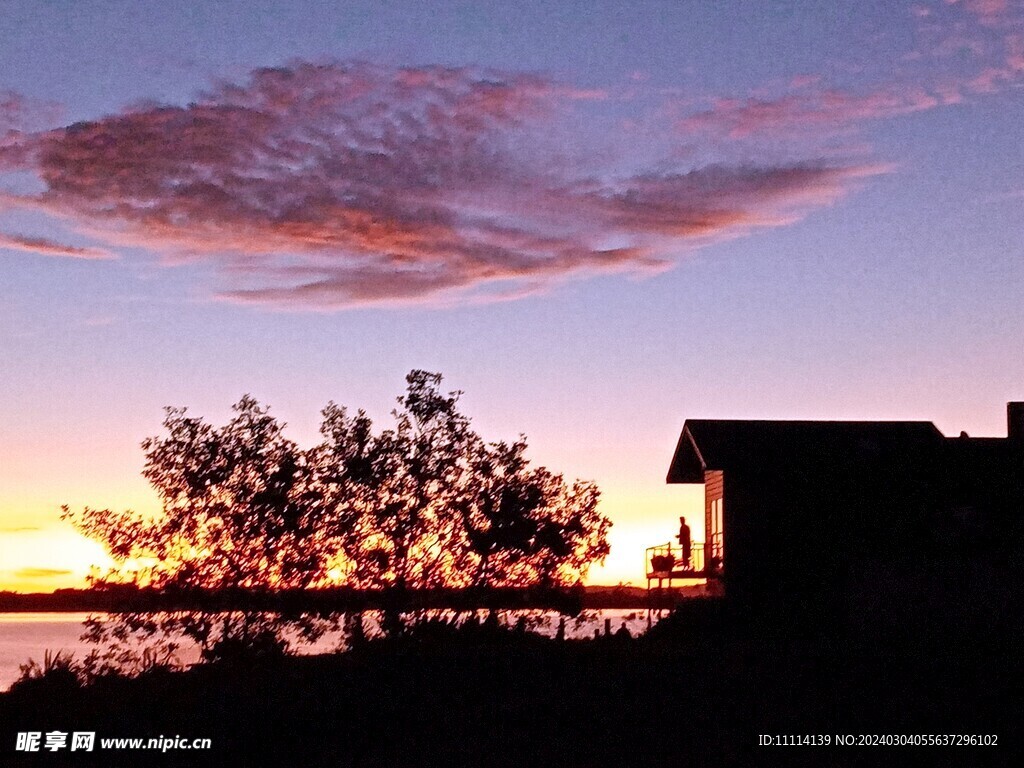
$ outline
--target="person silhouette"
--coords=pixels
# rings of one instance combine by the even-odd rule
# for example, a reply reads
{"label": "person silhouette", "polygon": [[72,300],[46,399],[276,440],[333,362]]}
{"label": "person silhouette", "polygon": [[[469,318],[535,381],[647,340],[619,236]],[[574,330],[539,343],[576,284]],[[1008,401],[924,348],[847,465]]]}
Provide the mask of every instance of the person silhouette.
{"label": "person silhouette", "polygon": [[689,527],[686,522],[685,518],[681,516],[679,519],[680,523],[678,538],[681,550],[681,561],[684,568],[689,568],[692,542],[691,541],[691,532]]}

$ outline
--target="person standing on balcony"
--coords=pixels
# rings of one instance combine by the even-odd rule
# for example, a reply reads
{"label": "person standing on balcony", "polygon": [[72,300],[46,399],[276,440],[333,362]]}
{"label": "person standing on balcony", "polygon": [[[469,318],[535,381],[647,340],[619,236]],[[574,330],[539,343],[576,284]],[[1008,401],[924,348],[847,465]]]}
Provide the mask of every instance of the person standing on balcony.
{"label": "person standing on balcony", "polygon": [[680,527],[678,537],[679,543],[681,550],[681,560],[683,568],[685,569],[690,567],[691,546],[691,532],[689,527],[686,522],[685,518],[680,516]]}

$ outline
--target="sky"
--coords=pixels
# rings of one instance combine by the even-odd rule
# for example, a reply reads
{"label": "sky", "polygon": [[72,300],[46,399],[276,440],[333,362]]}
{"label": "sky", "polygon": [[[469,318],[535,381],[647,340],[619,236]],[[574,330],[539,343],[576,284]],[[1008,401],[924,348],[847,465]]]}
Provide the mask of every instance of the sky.
{"label": "sky", "polygon": [[320,409],[331,399],[385,420],[411,368],[441,371],[484,438],[498,440],[526,434],[534,462],[601,486],[613,551],[590,583],[643,582],[643,548],[670,540],[681,514],[702,529],[702,488],[663,482],[685,418],[929,419],[947,434],[1005,435],[1005,402],[1024,398],[1024,4],[1018,0],[920,0],[916,2],[379,2],[5,2],[0,5],[0,589],[37,592],[78,585],[105,553],[60,520],[60,505],[158,510],[158,500],[141,477],[143,439],[159,432],[163,406],[184,406],[218,424],[245,392],[268,404],[300,444],[315,443]]}

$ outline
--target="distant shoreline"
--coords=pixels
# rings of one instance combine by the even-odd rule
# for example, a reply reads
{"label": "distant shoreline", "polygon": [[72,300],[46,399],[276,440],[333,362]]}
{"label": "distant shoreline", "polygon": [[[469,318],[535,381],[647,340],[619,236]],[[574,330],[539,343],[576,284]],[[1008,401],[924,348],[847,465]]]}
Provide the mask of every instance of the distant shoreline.
{"label": "distant shoreline", "polygon": [[[394,595],[386,593],[335,588],[308,591],[259,593],[242,591],[222,592],[195,591],[187,594],[161,594],[132,589],[102,590],[63,589],[50,593],[26,593],[0,592],[0,613],[61,612],[157,612],[169,610],[243,610],[331,612],[369,611],[400,607]],[[595,609],[643,609],[649,607],[668,607],[682,599],[704,596],[703,587],[677,587],[648,595],[646,588],[627,586],[591,586],[567,590],[499,589],[485,591],[443,590],[410,592],[402,596],[400,606],[403,610],[439,609],[462,610],[518,610],[543,609],[570,612]]]}

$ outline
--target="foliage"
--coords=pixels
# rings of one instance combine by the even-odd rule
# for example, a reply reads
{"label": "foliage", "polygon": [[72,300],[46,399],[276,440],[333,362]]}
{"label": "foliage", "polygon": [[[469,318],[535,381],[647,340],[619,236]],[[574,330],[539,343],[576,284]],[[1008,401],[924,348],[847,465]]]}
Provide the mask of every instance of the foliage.
{"label": "foliage", "polygon": [[375,433],[370,419],[362,410],[352,416],[343,408],[330,403],[323,413],[324,442],[318,449],[318,464],[327,487],[325,493],[345,556],[350,583],[360,587],[386,590],[394,597],[384,622],[387,632],[403,631],[397,615],[404,612],[403,596],[411,590],[572,585],[582,579],[591,563],[608,554],[607,534],[611,523],[597,511],[599,492],[593,483],[577,482],[569,486],[560,475],[528,465],[526,441],[485,443],[458,409],[459,392],[441,393],[441,375],[417,370],[407,376],[407,391],[392,414],[395,426]]}
{"label": "foliage", "polygon": [[62,651],[45,650],[42,666],[32,658],[19,666],[19,675],[10,690],[31,690],[62,694],[84,686],[90,685],[104,678],[153,676],[180,668],[174,656],[172,643],[171,651],[163,647],[150,646],[138,651],[121,648],[111,648],[103,652],[94,649],[79,662],[73,654]]}
{"label": "foliage", "polygon": [[[385,600],[385,631],[402,632],[408,596],[418,590],[571,585],[581,580],[590,564],[606,556],[609,521],[597,512],[598,490],[591,482],[567,484],[561,476],[528,464],[525,441],[485,443],[458,408],[459,392],[441,393],[441,374],[413,370],[392,414],[394,425],[378,432],[364,410],[353,414],[332,402],[322,411],[322,443],[305,451],[283,436],[283,425],[252,397],[243,397],[227,425],[217,428],[179,408],[167,408],[163,435],[144,440],[145,475],[161,498],[161,513],[155,516],[91,509],[65,514],[83,533],[106,544],[117,567],[93,583],[102,589],[127,584],[164,594],[254,594],[305,590],[342,581],[351,587],[380,591]],[[207,601],[190,609],[126,613],[88,623],[86,638],[107,645],[111,664],[140,663],[129,655],[140,639],[159,653],[172,654],[182,636],[198,644],[205,659],[285,653],[293,640],[313,641],[337,624],[338,617],[217,607]]]}
{"label": "foliage", "polygon": [[60,651],[54,652],[47,648],[44,652],[44,660],[42,666],[31,657],[25,664],[19,665],[19,681],[33,680],[45,677],[54,677],[70,674],[77,677],[77,665],[74,659],[74,655]]}
{"label": "foliage", "polygon": [[[118,567],[94,584],[101,587],[125,582],[165,593],[187,593],[198,588],[215,591],[305,588],[325,580],[324,564],[334,551],[317,526],[323,508],[306,454],[283,436],[283,425],[248,395],[233,406],[233,419],[218,429],[178,408],[166,408],[165,435],[143,441],[146,459],[143,473],[161,498],[162,513],[152,517],[87,508],[76,516],[64,510],[82,532],[105,543]],[[109,621],[92,621],[87,628],[87,639],[109,645],[123,667],[139,639],[171,652],[171,638],[182,636],[198,643],[205,657],[216,657],[218,648],[265,643],[270,636],[286,647],[285,627],[298,623],[305,635],[314,638],[331,626],[331,622],[307,617],[285,621],[281,616],[251,611],[217,613],[208,610],[122,613]]]}
{"label": "foliage", "polygon": [[330,517],[335,521],[352,582],[355,586],[396,591],[458,586],[458,574],[466,568],[464,534],[455,504],[464,485],[472,450],[480,439],[469,429],[469,420],[456,410],[458,393],[442,396],[438,390],[441,376],[416,370],[407,377],[407,394],[398,399],[399,408],[392,413],[396,425],[375,435],[371,421],[362,410],[351,418],[345,409],[330,403],[323,411],[324,444],[320,447],[319,466],[334,505]]}
{"label": "foliage", "polygon": [[469,545],[476,564],[472,582],[474,586],[512,586],[520,584],[554,585],[577,580],[584,576],[591,562],[602,560],[608,553],[607,535],[611,522],[597,512],[599,493],[595,484],[578,481],[569,486],[562,477],[542,467],[532,469],[525,457],[526,441],[522,437],[514,443],[496,443],[479,448],[468,476],[468,486],[458,503]]}

